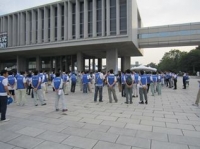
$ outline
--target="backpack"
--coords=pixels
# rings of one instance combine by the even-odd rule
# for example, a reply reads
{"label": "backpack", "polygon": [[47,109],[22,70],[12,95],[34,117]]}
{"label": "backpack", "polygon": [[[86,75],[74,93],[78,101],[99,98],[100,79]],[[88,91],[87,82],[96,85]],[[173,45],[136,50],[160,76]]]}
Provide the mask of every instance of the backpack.
{"label": "backpack", "polygon": [[131,75],[127,75],[126,78],[126,82],[128,85],[132,85],[133,80],[132,79]]}

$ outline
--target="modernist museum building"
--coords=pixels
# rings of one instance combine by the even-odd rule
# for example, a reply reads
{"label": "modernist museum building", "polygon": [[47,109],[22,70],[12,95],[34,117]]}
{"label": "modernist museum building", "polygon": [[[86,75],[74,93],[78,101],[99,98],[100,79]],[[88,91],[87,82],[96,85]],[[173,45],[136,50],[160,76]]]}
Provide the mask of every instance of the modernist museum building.
{"label": "modernist museum building", "polygon": [[[130,67],[130,58],[133,56],[143,56],[142,48],[161,47],[177,46],[198,45],[200,44],[200,23],[193,23],[152,27],[142,27],[142,23],[136,0],[62,0],[57,2],[44,5],[0,16],[0,69],[7,67],[18,71],[25,70],[42,69],[51,71],[54,70],[59,70],[68,71],[76,66],[78,71],[81,71],[85,69],[85,59],[89,60],[89,65],[98,65],[99,68],[102,68],[102,59],[106,57],[106,66],[107,70],[111,68],[117,70],[118,66],[118,58],[121,58],[121,69],[124,70]],[[95,60],[97,64],[94,63]]]}

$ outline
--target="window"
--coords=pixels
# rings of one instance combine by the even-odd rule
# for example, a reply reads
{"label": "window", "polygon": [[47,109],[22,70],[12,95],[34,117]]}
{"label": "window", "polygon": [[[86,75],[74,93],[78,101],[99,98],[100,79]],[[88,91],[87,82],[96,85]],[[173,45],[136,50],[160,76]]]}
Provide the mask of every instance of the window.
{"label": "window", "polygon": [[92,32],[93,26],[92,28],[93,24],[92,22],[93,20],[93,2],[94,1],[90,0],[88,2],[88,37],[92,37]]}
{"label": "window", "polygon": [[36,36],[36,44],[38,41],[38,12],[39,11],[35,10],[35,17],[36,15],[35,19],[36,18],[35,22],[36,24],[36,28],[35,32]]}
{"label": "window", "polygon": [[72,5],[72,38],[75,39],[76,37],[76,5],[74,2]]}
{"label": "window", "polygon": [[96,5],[97,11],[97,17],[96,15],[97,21],[97,36],[102,36],[102,4],[101,6],[102,0],[97,0],[97,7]]}
{"label": "window", "polygon": [[58,11],[57,7],[54,8],[55,14],[55,41],[57,41],[57,32],[58,22],[57,18],[58,20],[58,12],[56,11]]}
{"label": "window", "polygon": [[42,42],[44,42],[44,9],[41,10],[42,20]]}
{"label": "window", "polygon": [[84,36],[84,3],[82,2],[80,2],[80,38],[83,38]]}
{"label": "window", "polygon": [[64,5],[62,5],[61,8],[61,39],[64,40]]}
{"label": "window", "polygon": [[48,40],[50,43],[50,35],[51,25],[50,27],[51,20],[50,22],[51,18],[50,20],[51,14],[50,15],[51,12],[49,7],[47,11],[48,11]]}
{"label": "window", "polygon": [[110,34],[112,35],[116,35],[116,0],[110,0]]}
{"label": "window", "polygon": [[126,0],[120,0],[120,34],[127,34],[127,4]]}

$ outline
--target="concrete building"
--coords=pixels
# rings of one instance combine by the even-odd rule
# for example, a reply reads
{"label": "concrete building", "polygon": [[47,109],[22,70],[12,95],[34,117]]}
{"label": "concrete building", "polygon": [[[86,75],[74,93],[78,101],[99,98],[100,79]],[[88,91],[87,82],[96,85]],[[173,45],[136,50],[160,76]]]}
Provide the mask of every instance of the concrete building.
{"label": "concrete building", "polygon": [[[121,58],[121,69],[124,70],[130,67],[130,60],[131,56],[142,56],[142,48],[169,46],[196,45],[200,43],[200,23],[178,25],[172,26],[165,26],[146,28],[142,28],[142,23],[136,0],[64,0],[44,5],[0,16],[0,33],[7,33],[7,46],[3,48],[0,48],[0,68],[8,67],[15,68],[19,71],[32,69],[59,70],[69,71],[70,67],[73,71],[76,64],[78,71],[84,70],[85,60],[89,58],[89,69],[92,63],[94,69],[97,64],[100,69],[102,67],[102,58],[106,58],[106,67],[108,70],[112,68],[117,72],[118,58]],[[95,60],[99,62],[96,64],[94,62]]]}

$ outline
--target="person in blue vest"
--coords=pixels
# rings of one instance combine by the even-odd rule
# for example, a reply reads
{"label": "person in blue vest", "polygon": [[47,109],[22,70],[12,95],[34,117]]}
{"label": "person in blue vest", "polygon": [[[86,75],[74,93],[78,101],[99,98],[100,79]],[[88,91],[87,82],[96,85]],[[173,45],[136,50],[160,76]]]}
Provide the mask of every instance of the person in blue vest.
{"label": "person in blue vest", "polygon": [[8,78],[7,80],[8,75],[8,71],[7,70],[3,70],[1,71],[0,82],[0,106],[1,120],[2,122],[6,122],[10,120],[8,119],[6,119],[7,105],[7,99],[9,95],[10,97],[10,93],[8,89]]}
{"label": "person in blue vest", "polygon": [[121,82],[122,88],[121,95],[122,97],[126,97],[126,92],[125,88],[126,86],[124,78],[125,75],[123,71],[122,70],[121,77]]}
{"label": "person in blue vest", "polygon": [[157,77],[157,84],[156,88],[157,88],[158,95],[161,95],[161,76],[160,72],[158,72]]}
{"label": "person in blue vest", "polygon": [[177,88],[177,81],[178,77],[177,73],[174,73],[173,77],[174,85],[174,90],[178,89]]}
{"label": "person in blue vest", "polygon": [[104,76],[102,72],[101,73],[101,69],[99,69],[97,73],[96,73],[94,78],[95,84],[95,89],[94,98],[94,102],[97,102],[97,97],[99,93],[99,102],[103,102],[102,97],[103,99],[102,95],[103,89],[103,84]]}
{"label": "person in blue vest", "polygon": [[111,68],[110,73],[107,78],[108,93],[109,97],[109,102],[112,103],[112,97],[111,92],[113,95],[113,97],[116,103],[118,102],[117,96],[116,95],[115,86],[117,82],[117,79],[113,72],[113,68],[112,70]]}
{"label": "person in blue vest", "polygon": [[71,92],[73,92],[74,94],[75,91],[77,79],[76,74],[73,72],[71,75],[71,79],[70,77],[71,81]]}
{"label": "person in blue vest", "polygon": [[187,73],[184,73],[183,78],[183,89],[186,89],[186,81],[189,79]]}
{"label": "person in blue vest", "polygon": [[18,99],[17,97],[18,101],[18,105],[24,106],[26,102],[26,88],[27,86],[25,77],[25,73],[26,72],[22,71],[21,71],[19,76],[18,74],[17,81],[17,85]]}
{"label": "person in blue vest", "polygon": [[87,92],[88,88],[87,90],[88,84],[88,77],[87,73],[83,73],[82,78],[83,89],[83,93],[87,93]]}
{"label": "person in blue vest", "polygon": [[138,73],[134,72],[133,73],[134,78],[133,91],[133,97],[138,97],[138,80],[139,76]]}
{"label": "person in blue vest", "polygon": [[43,74],[44,74],[44,87],[45,93],[48,93],[48,89],[47,91],[48,87],[48,77],[49,79],[46,69]]}
{"label": "person in blue vest", "polygon": [[46,103],[44,103],[43,90],[42,92],[41,83],[41,78],[38,74],[38,71],[35,71],[34,74],[34,76],[32,76],[31,81],[32,86],[33,90],[34,98],[34,102],[35,106],[38,106],[37,99],[37,97],[40,101],[42,106],[46,105]]}
{"label": "person in blue vest", "polygon": [[88,87],[87,87],[89,92],[92,93],[91,80],[92,80],[89,70],[87,73],[88,77],[87,75],[88,81]]}
{"label": "person in blue vest", "polygon": [[13,73],[14,72],[10,71],[7,73],[9,74],[8,79],[8,88],[11,95],[15,102],[16,102],[15,92],[15,88],[17,80],[16,79],[13,75]]}
{"label": "person in blue vest", "polygon": [[39,76],[41,79],[41,86],[43,94],[44,100],[46,101],[47,100],[46,95],[45,82],[45,76],[42,70],[40,70]]}
{"label": "person in blue vest", "polygon": [[130,99],[130,104],[134,103],[132,101],[132,94],[133,90],[132,87],[133,89],[134,78],[129,68],[127,71],[126,69],[126,73],[124,77],[125,84],[126,96],[126,102],[124,103],[128,104],[129,102]]}
{"label": "person in blue vest", "polygon": [[149,91],[150,86],[151,82],[151,78],[150,80],[151,75],[150,72],[147,72],[146,76],[147,78],[147,94]]}
{"label": "person in blue vest", "polygon": [[143,95],[145,99],[145,103],[148,104],[147,93],[147,79],[146,75],[145,75],[143,70],[140,72],[141,76],[139,77],[139,81],[140,87],[139,88],[140,100],[139,104],[144,104]]}
{"label": "person in blue vest", "polygon": [[67,73],[63,72],[62,76],[63,82],[63,90],[65,95],[68,95],[69,79],[69,77]]}
{"label": "person in blue vest", "polygon": [[63,85],[63,81],[61,77],[60,78],[60,73],[58,72],[57,71],[56,76],[52,82],[52,85],[55,90],[56,94],[55,103],[55,110],[58,111],[59,111],[59,100],[63,101],[62,102],[62,110],[63,114],[67,114],[64,112],[68,111],[66,107],[66,101],[63,91],[63,87],[62,89]]}
{"label": "person in blue vest", "polygon": [[152,95],[153,97],[156,92],[157,79],[156,72],[153,72],[153,76],[152,74],[150,78],[151,79],[151,83],[150,86]]}

